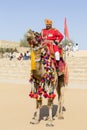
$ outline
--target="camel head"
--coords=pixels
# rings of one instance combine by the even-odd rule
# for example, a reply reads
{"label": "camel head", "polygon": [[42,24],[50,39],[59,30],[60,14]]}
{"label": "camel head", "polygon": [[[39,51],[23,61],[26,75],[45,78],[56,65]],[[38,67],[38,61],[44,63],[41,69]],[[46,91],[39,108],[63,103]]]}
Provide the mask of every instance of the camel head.
{"label": "camel head", "polygon": [[37,32],[33,31],[30,29],[29,29],[26,34],[27,40],[30,46],[34,48],[39,46],[41,43],[41,34]]}

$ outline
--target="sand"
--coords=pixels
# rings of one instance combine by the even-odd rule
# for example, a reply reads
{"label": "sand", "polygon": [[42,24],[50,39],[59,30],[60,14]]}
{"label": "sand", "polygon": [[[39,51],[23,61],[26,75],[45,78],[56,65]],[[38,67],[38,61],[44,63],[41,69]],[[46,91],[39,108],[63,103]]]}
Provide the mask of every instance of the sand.
{"label": "sand", "polygon": [[[87,89],[71,88],[66,87],[65,89],[64,102],[64,109],[65,107],[64,115],[64,119],[62,120],[57,119],[57,117],[56,116],[54,122],[53,120],[54,126],[55,127],[46,127],[46,125],[45,125],[47,121],[41,120],[39,124],[35,125],[30,124],[30,122],[33,116],[35,108],[35,100],[30,99],[28,95],[30,90],[30,85],[28,84],[20,84],[4,83],[0,83],[0,130],[37,130],[35,129],[42,130],[50,129],[61,130],[87,130],[87,93]],[[54,108],[57,108],[57,96],[54,101]],[[45,108],[45,107],[41,110],[46,111]],[[55,112],[55,110],[57,109],[53,109],[54,114]],[[45,105],[46,105],[44,101],[43,107]]]}
{"label": "sand", "polygon": [[[47,121],[41,120],[39,124],[35,125],[30,124],[30,122],[33,116],[35,108],[35,101],[34,99],[30,99],[28,95],[29,95],[30,89],[30,85],[28,81],[28,76],[25,75],[27,72],[27,75],[29,75],[29,71],[27,71],[29,66],[27,65],[29,65],[28,61],[20,61],[20,62],[16,60],[11,61],[2,59],[4,60],[0,60],[0,85],[0,130],[45,130],[70,130],[87,130],[87,86],[85,83],[84,85],[79,83],[75,84],[69,84],[69,86],[65,87],[64,102],[64,109],[65,107],[64,115],[64,119],[60,120],[56,117],[53,117],[56,119],[53,121],[54,127],[46,127],[46,125]],[[48,114],[48,110],[46,106],[46,100],[44,100],[43,103],[43,107],[41,110],[41,116],[43,116],[43,114]],[[57,95],[56,98],[54,100],[53,113],[55,114],[57,107],[58,102],[57,99]],[[27,78],[22,77],[24,74]],[[83,53],[84,52],[80,53],[83,57]],[[14,73],[15,71],[16,75],[15,77]],[[14,77],[9,77],[9,76],[13,76],[14,74]],[[20,74],[20,75],[17,74],[21,73]],[[87,50],[86,53],[87,55]],[[10,67],[10,71],[9,69]]]}

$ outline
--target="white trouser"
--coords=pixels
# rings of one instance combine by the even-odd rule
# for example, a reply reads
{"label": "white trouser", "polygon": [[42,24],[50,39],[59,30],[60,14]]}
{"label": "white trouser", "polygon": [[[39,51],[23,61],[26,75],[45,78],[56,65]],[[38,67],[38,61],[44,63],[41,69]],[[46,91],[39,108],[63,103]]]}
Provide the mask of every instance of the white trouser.
{"label": "white trouser", "polygon": [[59,51],[55,52],[55,58],[58,62],[60,59],[59,52],[57,52]]}

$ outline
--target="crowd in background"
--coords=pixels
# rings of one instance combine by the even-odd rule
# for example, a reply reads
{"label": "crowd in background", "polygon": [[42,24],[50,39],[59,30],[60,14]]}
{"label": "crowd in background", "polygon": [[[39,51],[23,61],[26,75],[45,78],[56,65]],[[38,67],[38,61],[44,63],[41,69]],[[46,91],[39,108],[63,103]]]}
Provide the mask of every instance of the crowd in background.
{"label": "crowd in background", "polygon": [[11,61],[13,58],[17,58],[17,60],[26,60],[30,59],[30,51],[26,51],[28,52],[20,53],[10,52],[9,57]]}

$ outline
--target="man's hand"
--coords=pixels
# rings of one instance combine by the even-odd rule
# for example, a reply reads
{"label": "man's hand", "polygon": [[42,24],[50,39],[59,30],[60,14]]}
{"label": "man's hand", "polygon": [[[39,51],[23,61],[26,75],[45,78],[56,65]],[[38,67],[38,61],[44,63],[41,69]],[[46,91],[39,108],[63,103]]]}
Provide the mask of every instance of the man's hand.
{"label": "man's hand", "polygon": [[58,42],[60,41],[56,40],[53,42],[57,45],[60,43]]}

